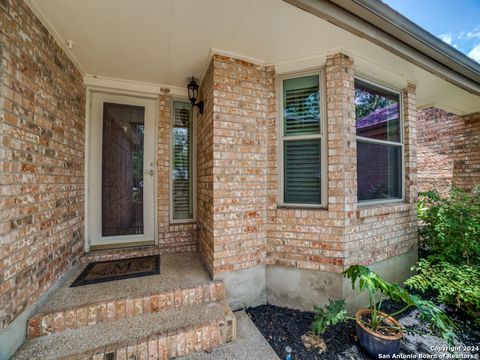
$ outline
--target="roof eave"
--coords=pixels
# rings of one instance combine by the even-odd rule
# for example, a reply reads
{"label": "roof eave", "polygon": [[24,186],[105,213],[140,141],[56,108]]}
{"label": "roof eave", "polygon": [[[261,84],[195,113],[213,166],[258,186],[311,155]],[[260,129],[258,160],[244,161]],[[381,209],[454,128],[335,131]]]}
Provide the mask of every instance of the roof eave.
{"label": "roof eave", "polygon": [[379,0],[283,0],[289,3],[372,42],[438,76],[473,94],[480,95],[480,65],[463,54],[426,31],[383,3]]}

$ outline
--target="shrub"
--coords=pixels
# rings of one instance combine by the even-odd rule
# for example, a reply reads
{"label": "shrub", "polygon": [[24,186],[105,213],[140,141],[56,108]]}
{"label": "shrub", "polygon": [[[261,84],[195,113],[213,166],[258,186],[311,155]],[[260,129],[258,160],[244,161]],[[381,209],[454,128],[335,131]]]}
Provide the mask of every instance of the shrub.
{"label": "shrub", "polygon": [[476,190],[469,193],[459,189],[453,189],[449,197],[443,197],[435,190],[419,194],[418,211],[419,218],[423,223],[419,232],[422,247],[429,255],[430,259],[465,264],[480,264],[480,191]]}
{"label": "shrub", "polygon": [[437,299],[440,303],[451,305],[463,311],[468,314],[473,318],[477,325],[480,325],[480,270],[478,266],[460,265],[453,264],[443,261],[436,263],[423,259],[411,269],[418,273],[404,283],[410,288],[423,292],[433,290],[437,295]]}

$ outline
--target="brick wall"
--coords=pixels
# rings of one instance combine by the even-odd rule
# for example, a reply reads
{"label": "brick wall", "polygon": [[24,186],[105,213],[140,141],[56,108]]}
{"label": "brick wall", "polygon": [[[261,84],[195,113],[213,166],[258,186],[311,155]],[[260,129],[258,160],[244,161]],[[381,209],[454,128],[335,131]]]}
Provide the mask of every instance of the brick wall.
{"label": "brick wall", "polygon": [[[201,212],[200,248],[214,274],[226,271],[239,270],[261,264],[339,272],[352,263],[369,264],[407,252],[416,246],[416,215],[414,202],[416,198],[415,89],[411,85],[404,91],[406,186],[406,204],[400,204],[357,208],[356,146],[353,60],[342,54],[328,56],[325,70],[327,103],[328,177],[322,180],[327,182],[328,209],[287,208],[278,206],[278,145],[277,138],[278,124],[275,76],[273,68],[258,66],[222,56],[214,57],[202,85],[207,107],[200,124],[198,168],[199,199],[198,205]],[[213,139],[207,136],[213,131]],[[209,186],[212,177],[213,189]]]}
{"label": "brick wall", "polygon": [[[328,210],[296,209],[280,208],[273,212],[269,219],[271,223],[267,244],[267,264],[336,272],[342,272],[346,266],[356,263],[371,264],[406,252],[416,247],[416,211],[414,205],[405,204],[357,208],[356,199],[357,193],[354,88],[354,78],[353,63],[351,59],[341,54],[328,57],[325,71],[326,75],[328,159],[328,183]],[[407,167],[406,182],[407,203],[414,202],[416,197],[415,190],[415,117],[411,115],[415,105],[414,89],[410,86],[405,92],[404,98],[405,110],[405,155]]]}
{"label": "brick wall", "polygon": [[66,271],[82,252],[84,237],[84,128],[85,94],[82,76],[23,1],[0,1],[1,36],[0,41],[1,70],[0,75],[0,132],[1,136],[0,175],[1,190],[0,197],[0,330],[6,327],[27,307],[39,299],[44,292]]}
{"label": "brick wall", "polygon": [[[326,82],[327,116],[327,129],[328,175],[321,180],[327,182],[328,209],[286,208],[277,208],[271,211],[269,218],[269,234],[267,242],[267,264],[274,265],[337,272],[343,271],[343,266],[347,255],[344,240],[346,211],[352,211],[356,206],[356,155],[353,81],[354,77],[352,60],[341,54],[327,58],[327,65],[325,71]],[[270,151],[273,157],[277,155],[276,144]],[[274,204],[278,204],[278,195],[276,192],[272,200]],[[277,176],[272,181],[272,188],[277,188]]]}
{"label": "brick wall", "polygon": [[454,185],[470,190],[476,187],[480,186],[480,113],[474,113],[462,117],[461,125],[455,135],[454,155],[455,159],[453,181]]}
{"label": "brick wall", "polygon": [[197,220],[199,225],[198,246],[198,250],[201,257],[209,272],[213,275],[214,271],[213,266],[214,261],[213,224],[213,88],[214,70],[212,61],[203,79],[200,91],[201,98],[204,102],[204,114],[197,117],[197,155],[196,159],[197,163]]}
{"label": "brick wall", "polygon": [[405,195],[403,203],[378,206],[359,207],[355,212],[349,214],[346,229],[345,240],[349,254],[345,265],[358,264],[372,264],[407,252],[416,249],[417,243],[417,212],[416,208],[417,192],[417,166],[416,137],[416,114],[415,87],[412,83],[403,90],[403,125],[404,131]]}
{"label": "brick wall", "polygon": [[418,112],[418,171],[419,191],[426,191],[434,188],[447,195],[453,184],[468,189],[480,185],[480,113],[460,116],[435,108],[430,108]]}
{"label": "brick wall", "polygon": [[202,225],[200,233],[201,250],[213,273],[245,269],[265,262],[267,186],[267,131],[269,119],[267,114],[274,99],[274,86],[273,72],[267,68],[231,58],[215,55],[202,85],[203,98],[206,103],[205,113],[199,121],[198,191],[199,195],[199,220]]}

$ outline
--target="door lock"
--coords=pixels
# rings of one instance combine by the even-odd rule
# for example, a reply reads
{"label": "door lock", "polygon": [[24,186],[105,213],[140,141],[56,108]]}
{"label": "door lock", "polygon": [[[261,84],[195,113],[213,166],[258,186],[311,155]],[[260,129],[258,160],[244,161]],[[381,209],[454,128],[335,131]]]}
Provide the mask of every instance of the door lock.
{"label": "door lock", "polygon": [[145,170],[144,172],[145,174],[149,174],[150,176],[154,176],[155,173],[154,168],[155,165],[154,162],[151,162],[150,165],[151,166],[150,170]]}

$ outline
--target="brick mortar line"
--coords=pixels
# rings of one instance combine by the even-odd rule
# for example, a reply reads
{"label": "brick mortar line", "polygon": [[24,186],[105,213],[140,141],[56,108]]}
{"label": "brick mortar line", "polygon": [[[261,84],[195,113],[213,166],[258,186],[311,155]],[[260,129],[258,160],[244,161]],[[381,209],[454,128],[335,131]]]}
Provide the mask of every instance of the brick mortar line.
{"label": "brick mortar line", "polygon": [[[85,144],[85,136],[83,136],[83,140],[84,140],[78,148],[76,148],[71,145],[69,145],[71,142],[69,138],[64,138],[66,142],[61,142],[57,140],[52,136],[51,138],[46,137],[27,128],[21,126],[17,124],[15,125],[4,121],[3,125],[12,128],[21,130],[25,132],[39,137],[40,138],[45,138],[51,141],[55,145],[60,145],[79,153],[80,154],[69,154],[64,151],[60,150],[54,150],[57,151],[61,154],[68,155],[73,158],[78,158],[82,153],[84,158],[85,150],[84,148]],[[44,145],[37,142],[33,142],[26,139],[22,139],[14,137],[19,142],[26,144],[30,144],[45,149],[49,149],[51,146]],[[11,114],[20,120],[26,118],[4,109],[1,109],[6,113]],[[19,150],[21,149],[4,146],[3,147],[4,149]],[[13,137],[11,134],[6,134],[4,128],[4,136],[9,136]],[[55,157],[50,157],[43,155],[42,156],[59,160]],[[80,135],[79,137],[81,140],[82,138]],[[86,120],[83,117],[82,120]],[[34,122],[33,118],[31,122]],[[40,154],[36,153],[37,155],[42,155]],[[12,103],[16,104],[15,102]],[[15,162],[18,163],[18,161]]]}

